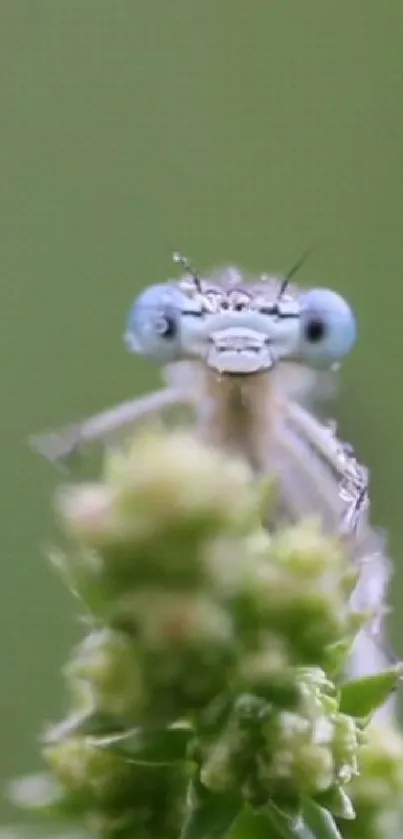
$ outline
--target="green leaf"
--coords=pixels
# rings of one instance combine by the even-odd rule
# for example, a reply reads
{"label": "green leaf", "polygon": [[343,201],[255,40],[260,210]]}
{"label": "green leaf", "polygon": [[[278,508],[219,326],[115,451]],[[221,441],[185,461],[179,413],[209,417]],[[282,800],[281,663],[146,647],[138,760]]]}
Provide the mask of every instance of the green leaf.
{"label": "green leaf", "polygon": [[281,809],[272,802],[264,808],[264,813],[263,813],[267,828],[266,833],[267,839],[296,839],[322,839],[314,834],[306,823],[301,815],[291,815]]}
{"label": "green leaf", "polygon": [[387,670],[377,674],[350,681],[343,684],[340,689],[340,711],[345,714],[360,718],[369,716],[386,702],[389,697],[397,688],[399,682],[403,674],[403,669],[401,665],[397,665]]}
{"label": "green leaf", "polygon": [[229,832],[242,811],[242,802],[241,797],[233,793],[218,794],[205,791],[200,792],[200,788],[196,791],[192,785],[188,799],[188,813],[179,839],[223,839]]}
{"label": "green leaf", "polygon": [[315,839],[343,839],[330,812],[325,808],[316,803],[315,801],[309,798],[304,798],[302,802],[302,811],[304,820],[309,827]]}
{"label": "green leaf", "polygon": [[342,787],[336,787],[315,797],[316,802],[330,811],[337,818],[348,820],[354,820],[356,816],[352,803],[350,798]]}
{"label": "green leaf", "polygon": [[92,745],[108,750],[132,762],[156,765],[167,765],[186,760],[189,745],[194,735],[193,729],[185,723],[167,729],[153,730],[138,727],[122,734],[115,735],[108,737],[96,738],[92,741]]}
{"label": "green leaf", "polygon": [[326,670],[330,676],[337,676],[345,667],[346,660],[350,654],[351,651],[352,641],[348,639],[348,640],[339,641],[326,647]]}

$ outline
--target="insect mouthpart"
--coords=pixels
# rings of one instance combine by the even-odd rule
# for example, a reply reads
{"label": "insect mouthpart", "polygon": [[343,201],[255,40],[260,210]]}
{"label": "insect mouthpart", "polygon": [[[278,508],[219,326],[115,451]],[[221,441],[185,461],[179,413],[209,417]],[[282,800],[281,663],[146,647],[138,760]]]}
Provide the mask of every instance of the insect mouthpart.
{"label": "insect mouthpart", "polygon": [[264,371],[270,369],[275,361],[275,357],[270,347],[267,337],[251,329],[228,328],[223,330],[217,331],[210,337],[206,361],[207,365],[221,374],[231,374],[246,375]]}

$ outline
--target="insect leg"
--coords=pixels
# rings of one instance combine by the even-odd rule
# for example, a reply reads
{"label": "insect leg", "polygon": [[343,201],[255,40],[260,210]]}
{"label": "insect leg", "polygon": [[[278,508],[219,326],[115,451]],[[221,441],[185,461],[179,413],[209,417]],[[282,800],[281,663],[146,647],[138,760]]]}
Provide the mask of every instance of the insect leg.
{"label": "insect leg", "polygon": [[292,515],[301,515],[315,509],[320,516],[327,532],[339,533],[346,542],[353,561],[360,570],[359,580],[351,598],[351,607],[356,610],[373,610],[375,616],[370,626],[360,633],[353,647],[350,665],[351,671],[355,676],[378,672],[385,666],[397,664],[398,658],[384,641],[382,624],[385,616],[385,600],[392,569],[390,562],[385,554],[385,544],[381,534],[372,528],[368,522],[369,498],[367,470],[358,463],[351,447],[341,442],[336,438],[334,429],[328,429],[299,406],[286,401],[282,422],[278,426],[276,438],[276,450],[283,461],[279,471],[287,504],[293,506]]}
{"label": "insect leg", "polygon": [[189,403],[189,393],[177,389],[167,388],[122,403],[110,409],[75,424],[71,424],[53,432],[51,431],[31,438],[30,443],[33,449],[52,461],[61,461],[67,459],[82,447],[89,443],[104,439],[126,426],[150,416],[156,415],[174,406]]}

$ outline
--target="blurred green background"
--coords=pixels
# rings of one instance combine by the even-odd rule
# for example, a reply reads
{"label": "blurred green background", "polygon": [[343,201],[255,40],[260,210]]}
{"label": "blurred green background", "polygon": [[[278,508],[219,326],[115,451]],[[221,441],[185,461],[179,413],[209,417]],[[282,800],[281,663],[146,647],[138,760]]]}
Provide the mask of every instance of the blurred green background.
{"label": "blurred green background", "polygon": [[[127,308],[136,290],[172,273],[171,252],[180,247],[203,269],[228,261],[261,271],[286,271],[312,241],[320,244],[299,277],[302,282],[331,286],[345,294],[356,308],[360,325],[359,345],[344,369],[338,412],[343,436],[351,440],[372,470],[375,521],[390,531],[391,551],[398,565],[403,551],[401,488],[403,483],[402,392],[403,324],[403,6],[400,0],[219,0],[2,0],[0,7],[0,260],[1,278],[0,374],[3,394],[0,421],[2,452],[0,604],[0,780],[39,765],[36,737],[45,719],[58,718],[64,706],[60,666],[81,629],[75,620],[75,605],[44,562],[41,548],[51,528],[50,495],[57,477],[48,465],[29,453],[26,435],[100,409],[156,384],[157,372],[124,353],[121,336]],[[392,590],[396,612],[393,629],[394,646],[403,654],[399,628],[403,567]],[[4,803],[0,817],[11,815]]]}

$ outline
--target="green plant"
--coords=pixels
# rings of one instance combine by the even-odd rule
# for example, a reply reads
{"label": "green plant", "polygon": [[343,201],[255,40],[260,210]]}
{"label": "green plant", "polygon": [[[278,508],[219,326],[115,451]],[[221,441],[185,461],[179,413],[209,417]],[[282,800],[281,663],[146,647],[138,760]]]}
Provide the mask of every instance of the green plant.
{"label": "green plant", "polygon": [[343,683],[342,674],[354,638],[371,616],[352,612],[348,601],[357,579],[339,540],[325,538],[314,520],[268,532],[261,524],[275,500],[274,481],[256,482],[245,463],[201,445],[188,432],[144,432],[122,449],[107,454],[100,482],[63,487],[55,496],[65,546],[52,554],[53,562],[83,606],[88,633],[71,657],[65,672],[72,705],[69,716],[46,733],[43,753],[48,772],[12,783],[12,798],[54,825],[67,823],[82,836],[118,839],[219,839],[228,833],[239,839],[369,837],[396,837],[403,791],[403,740],[396,730],[381,733],[370,717],[396,687],[401,672],[396,667],[369,678]]}

